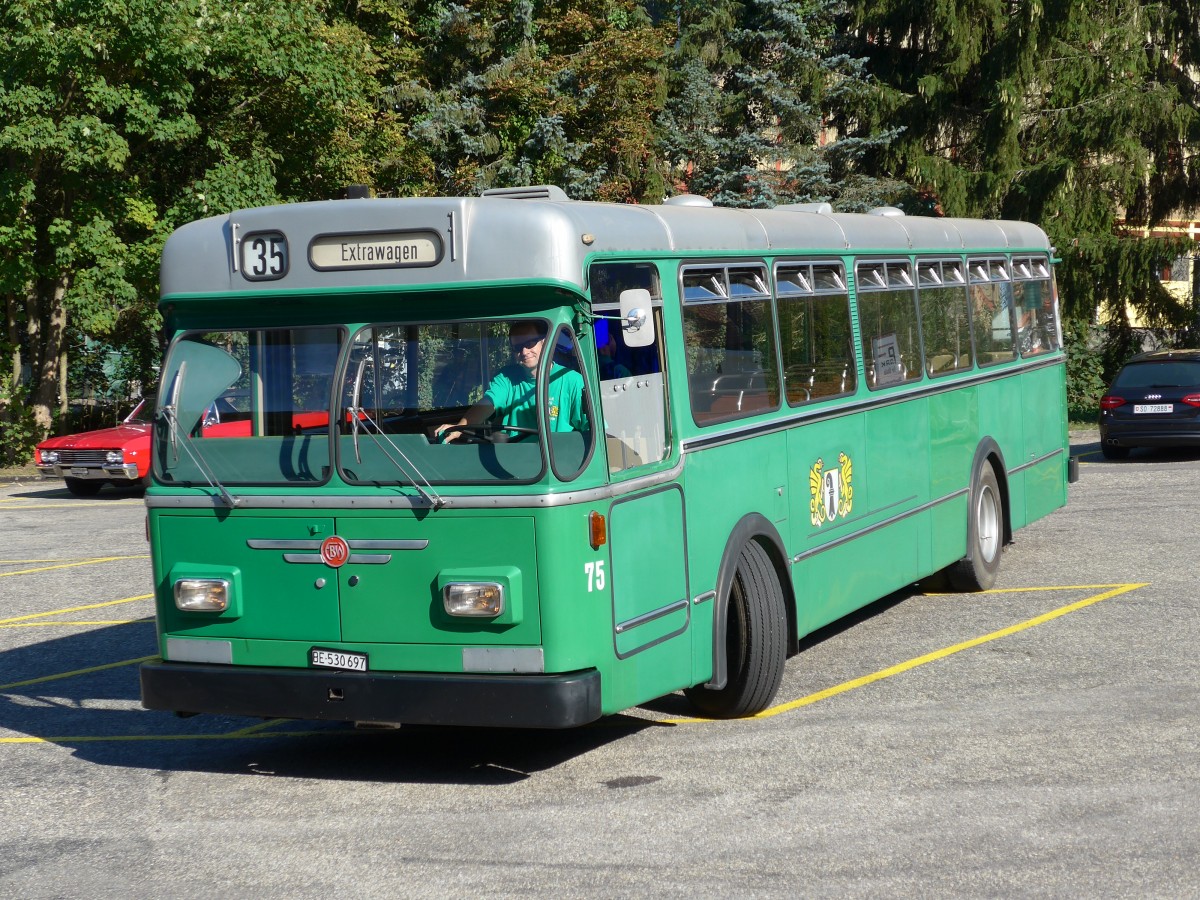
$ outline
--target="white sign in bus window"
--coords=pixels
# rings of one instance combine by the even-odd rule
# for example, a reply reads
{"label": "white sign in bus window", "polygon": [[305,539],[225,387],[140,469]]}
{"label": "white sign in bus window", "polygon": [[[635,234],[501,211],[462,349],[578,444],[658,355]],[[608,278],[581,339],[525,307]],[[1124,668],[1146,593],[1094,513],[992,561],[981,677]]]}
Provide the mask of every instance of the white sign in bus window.
{"label": "white sign in bus window", "polygon": [[321,235],[314,238],[309,247],[309,259],[313,268],[319,270],[335,270],[432,266],[441,260],[442,244],[439,236],[433,232],[403,231]]}
{"label": "white sign in bus window", "polygon": [[874,366],[875,384],[880,385],[898,383],[904,380],[905,374],[899,350],[897,336],[894,333],[872,338],[872,355]]}

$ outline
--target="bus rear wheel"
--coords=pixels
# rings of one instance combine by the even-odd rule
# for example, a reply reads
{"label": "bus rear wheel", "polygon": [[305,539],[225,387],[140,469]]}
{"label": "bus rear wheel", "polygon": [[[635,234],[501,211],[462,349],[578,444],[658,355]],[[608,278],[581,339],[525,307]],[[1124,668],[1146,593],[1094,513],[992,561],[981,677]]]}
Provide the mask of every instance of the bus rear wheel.
{"label": "bus rear wheel", "polygon": [[767,553],[759,543],[750,540],[742,549],[728,599],[728,618],[726,632],[727,683],[724,688],[714,690],[699,685],[684,692],[697,711],[714,718],[736,718],[760,712],[770,704],[780,685],[786,660],[787,628],[784,593]]}
{"label": "bus rear wheel", "polygon": [[995,473],[991,465],[985,462],[977,472],[972,485],[968,518],[968,551],[966,556],[948,568],[946,574],[951,587],[958,592],[972,592],[990,589],[996,583],[1004,540],[1003,502]]}

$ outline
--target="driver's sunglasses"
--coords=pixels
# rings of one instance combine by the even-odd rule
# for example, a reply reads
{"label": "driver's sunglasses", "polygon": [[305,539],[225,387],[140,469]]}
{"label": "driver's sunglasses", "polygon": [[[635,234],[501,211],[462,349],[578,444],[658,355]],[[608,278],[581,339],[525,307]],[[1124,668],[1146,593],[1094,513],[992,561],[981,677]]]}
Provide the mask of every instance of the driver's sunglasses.
{"label": "driver's sunglasses", "polygon": [[517,353],[532,348],[545,339],[541,337],[533,337],[523,341],[509,342],[513,353]]}

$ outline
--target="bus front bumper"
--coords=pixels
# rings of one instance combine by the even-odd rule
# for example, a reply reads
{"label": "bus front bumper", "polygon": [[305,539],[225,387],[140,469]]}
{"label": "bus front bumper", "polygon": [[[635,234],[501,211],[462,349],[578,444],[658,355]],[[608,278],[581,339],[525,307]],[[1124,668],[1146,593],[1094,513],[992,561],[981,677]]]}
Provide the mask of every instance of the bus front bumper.
{"label": "bus front bumper", "polygon": [[208,713],[228,715],[355,722],[539,728],[567,728],[585,724],[601,717],[601,679],[597,670],[547,675],[466,674],[357,672],[311,669],[266,668],[155,661],[140,666],[142,704],[148,709],[172,711],[182,714]]}

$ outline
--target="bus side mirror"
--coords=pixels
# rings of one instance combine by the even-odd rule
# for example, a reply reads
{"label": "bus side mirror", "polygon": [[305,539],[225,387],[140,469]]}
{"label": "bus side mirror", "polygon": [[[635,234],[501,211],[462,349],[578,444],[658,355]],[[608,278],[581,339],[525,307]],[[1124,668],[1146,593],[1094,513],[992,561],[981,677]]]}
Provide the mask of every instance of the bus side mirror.
{"label": "bus side mirror", "polygon": [[651,296],[647,289],[629,289],[621,292],[619,299],[622,332],[625,345],[631,348],[638,348],[652,345],[655,339],[654,330],[650,322]]}

